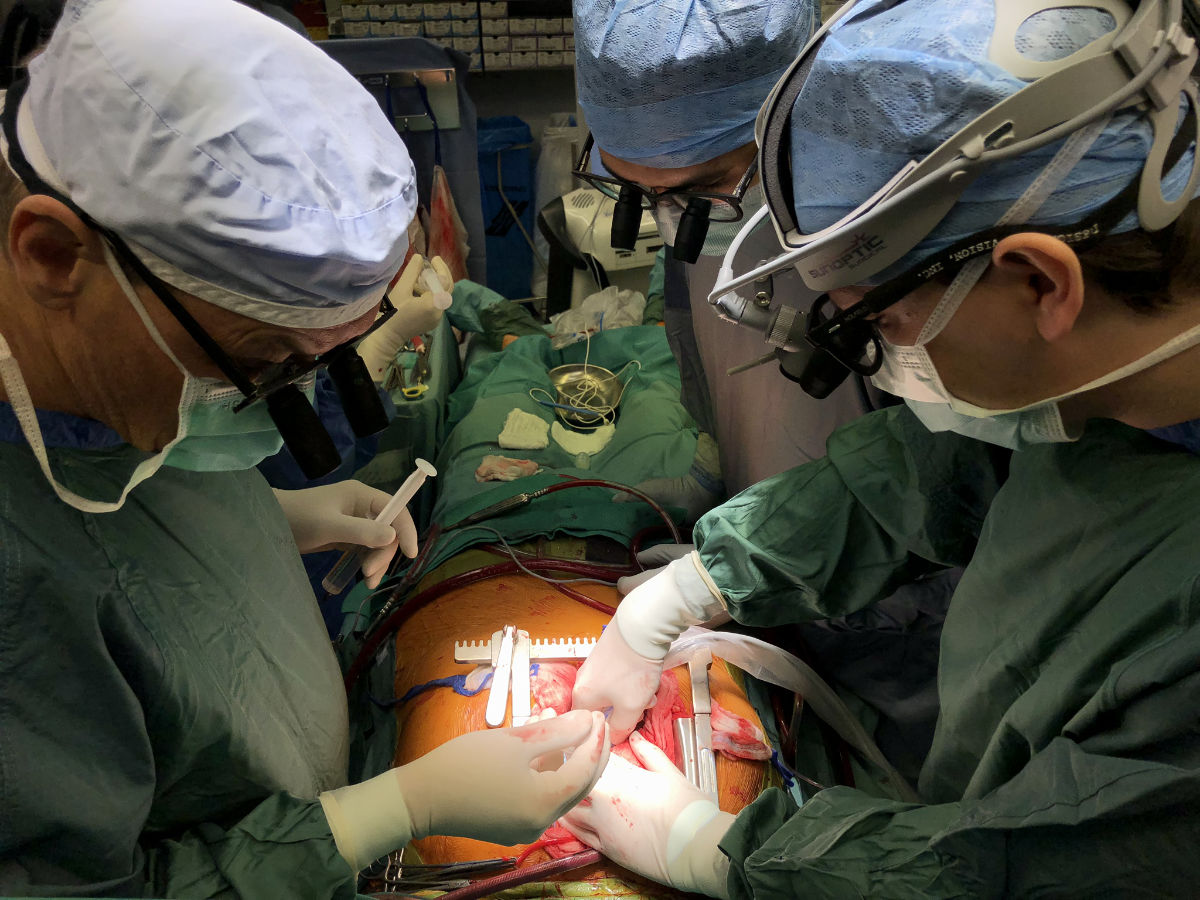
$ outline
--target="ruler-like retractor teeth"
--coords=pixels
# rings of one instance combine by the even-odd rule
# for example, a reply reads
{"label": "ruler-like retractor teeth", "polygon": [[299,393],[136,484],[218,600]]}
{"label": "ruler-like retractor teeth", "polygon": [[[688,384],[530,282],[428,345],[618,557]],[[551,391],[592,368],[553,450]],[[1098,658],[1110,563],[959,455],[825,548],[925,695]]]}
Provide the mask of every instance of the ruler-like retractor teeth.
{"label": "ruler-like retractor teeth", "polygon": [[457,663],[474,663],[478,664],[491,663],[491,654],[490,641],[466,641],[454,643],[454,658]]}
{"label": "ruler-like retractor teeth", "polygon": [[[560,639],[535,639],[530,642],[530,659],[534,661],[567,661],[587,658],[598,640],[594,638],[573,637]],[[454,643],[454,658],[457,663],[468,664],[496,664],[493,655],[494,646],[492,641],[463,641]]]}

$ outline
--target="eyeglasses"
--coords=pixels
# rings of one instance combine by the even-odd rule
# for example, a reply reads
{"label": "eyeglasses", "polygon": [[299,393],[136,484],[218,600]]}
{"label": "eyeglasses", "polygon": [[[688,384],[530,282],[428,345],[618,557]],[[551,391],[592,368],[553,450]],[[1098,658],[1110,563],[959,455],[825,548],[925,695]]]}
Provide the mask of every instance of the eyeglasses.
{"label": "eyeglasses", "polygon": [[707,218],[711,223],[726,223],[739,221],[743,218],[742,201],[751,181],[759,169],[757,154],[731,194],[678,189],[657,191],[615,176],[602,176],[591,171],[591,155],[594,145],[594,136],[589,133],[573,174],[611,199],[616,200],[621,198],[622,189],[634,190],[639,195],[642,209],[650,209],[660,204],[673,204],[685,210],[692,200],[708,201],[711,205]]}
{"label": "eyeglasses", "polygon": [[379,315],[365,332],[313,358],[281,362],[253,375],[233,361],[174,295],[167,284],[152,273],[117,235],[100,229],[113,248],[119,262],[135,273],[152,291],[168,311],[231,383],[243,394],[243,399],[233,408],[236,414],[256,402],[263,401],[288,448],[307,477],[318,478],[331,472],[341,464],[341,456],[313,407],[295,385],[326,369],[336,390],[347,420],[358,437],[365,437],[383,430],[388,424],[387,415],[374,382],[355,348],[358,342],[383,325],[396,311],[388,296],[382,299]]}
{"label": "eyeglasses", "polygon": [[354,348],[357,343],[388,320],[395,310],[386,294],[382,300],[380,314],[366,332],[311,359],[286,361],[253,375],[234,362],[173,294],[167,283],[153,274],[121,237],[94,220],[70,198],[47,183],[28,162],[19,143],[16,125],[17,110],[29,82],[24,78],[7,91],[0,123],[8,145],[8,164],[31,193],[50,196],[62,202],[110,244],[119,264],[138,276],[228,380],[244,395],[233,411],[238,412],[261,400],[266,403],[272,420],[305,476],[312,479],[327,475],[341,464],[341,456],[313,406],[295,385],[323,368],[328,371],[347,419],[357,437],[363,437],[380,432],[388,425],[387,415],[367,367]]}

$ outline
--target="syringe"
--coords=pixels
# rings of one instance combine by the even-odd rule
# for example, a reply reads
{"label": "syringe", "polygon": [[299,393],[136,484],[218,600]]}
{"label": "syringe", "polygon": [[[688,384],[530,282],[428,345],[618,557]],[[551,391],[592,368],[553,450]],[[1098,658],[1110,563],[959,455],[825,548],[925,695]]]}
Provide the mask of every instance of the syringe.
{"label": "syringe", "polygon": [[421,281],[432,295],[432,302],[435,308],[443,311],[450,308],[452,304],[452,295],[445,288],[441,282],[437,272],[430,262],[426,260],[420,276]]}
{"label": "syringe", "polygon": [[[415,461],[416,469],[404,482],[376,517],[375,522],[391,525],[396,518],[421,487],[427,477],[435,477],[437,473],[435,467],[425,460],[419,458]],[[370,552],[370,548],[359,548],[345,551],[332,568],[322,582],[322,588],[331,595],[339,594],[350,584],[361,565],[364,556]]]}

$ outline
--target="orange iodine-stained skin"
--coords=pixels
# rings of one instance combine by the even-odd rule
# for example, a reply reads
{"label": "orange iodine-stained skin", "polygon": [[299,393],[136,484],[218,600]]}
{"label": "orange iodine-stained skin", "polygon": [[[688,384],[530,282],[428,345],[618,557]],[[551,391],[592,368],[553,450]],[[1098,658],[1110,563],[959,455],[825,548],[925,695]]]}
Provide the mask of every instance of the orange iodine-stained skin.
{"label": "orange iodine-stained skin", "polygon": [[[525,574],[495,577],[454,590],[418,611],[402,627],[397,636],[396,697],[402,697],[413,688],[443,678],[468,675],[474,667],[453,662],[453,649],[455,641],[486,641],[507,623],[529,632],[531,639],[598,638],[609,617],[565,596],[543,582]],[[483,728],[488,691],[469,697],[441,687],[420,693],[396,707],[399,735],[394,763],[399,766],[420,757],[456,735]],[[750,746],[755,733],[761,735],[761,724],[737,679],[719,659],[710,670],[710,693],[714,702],[714,729],[725,714],[739,737],[732,744]],[[760,793],[766,781],[766,763],[756,759],[735,759],[718,753],[717,766],[720,808],[736,814]],[[434,836],[415,843],[426,864],[517,855],[525,846],[512,848],[461,838]],[[568,679],[533,678],[534,713],[543,705],[558,707],[569,700]],[[578,873],[572,878],[589,880],[618,874],[632,884],[637,882],[641,896],[667,896],[661,887],[641,889],[647,883],[605,861],[599,868]],[[681,714],[691,715],[690,687],[686,668],[681,667],[665,675],[675,683],[668,686]],[[621,600],[615,589],[602,585],[573,585],[603,603],[615,606]],[[546,859],[541,850],[530,855],[529,864]],[[671,730],[668,722],[658,723],[659,732]]]}

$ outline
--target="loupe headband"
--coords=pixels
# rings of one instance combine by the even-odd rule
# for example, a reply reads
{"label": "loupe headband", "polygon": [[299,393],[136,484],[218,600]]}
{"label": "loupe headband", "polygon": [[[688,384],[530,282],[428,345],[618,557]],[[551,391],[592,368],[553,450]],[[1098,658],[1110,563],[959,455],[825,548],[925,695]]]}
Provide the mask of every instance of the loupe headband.
{"label": "loupe headband", "polygon": [[1185,89],[1198,56],[1194,39],[1181,26],[1181,0],[1143,0],[1133,12],[1116,0],[1091,0],[1069,5],[1060,0],[1003,0],[1021,9],[999,16],[993,44],[1038,10],[1074,5],[1110,11],[1118,28],[1064,59],[1048,63],[1028,63],[1036,80],[982,114],[920,161],[911,161],[892,176],[879,190],[842,219],[818,231],[804,234],[796,221],[791,172],[791,112],[825,38],[836,23],[853,14],[856,4],[847,4],[811,40],[765,102],[756,124],[764,195],[779,238],[807,286],[820,292],[864,282],[896,262],[928,236],[957,202],[964,190],[991,166],[1055,142],[1103,116],[1130,105],[1148,103],[1156,136],[1142,176],[1137,208],[1144,227],[1153,230],[1172,222],[1190,199],[1200,175],[1200,154],[1194,162],[1188,186],[1173,202],[1163,199],[1161,163],[1173,138],[1178,115],[1178,97]]}

